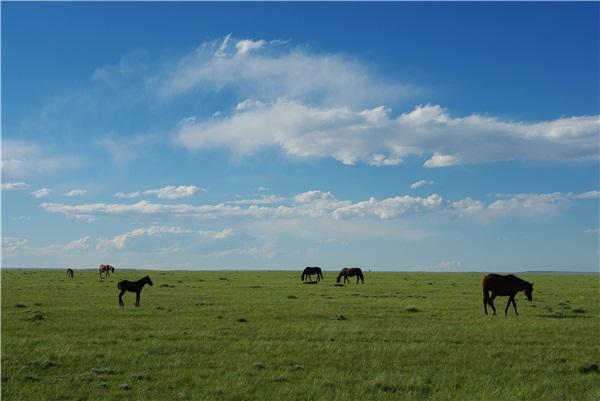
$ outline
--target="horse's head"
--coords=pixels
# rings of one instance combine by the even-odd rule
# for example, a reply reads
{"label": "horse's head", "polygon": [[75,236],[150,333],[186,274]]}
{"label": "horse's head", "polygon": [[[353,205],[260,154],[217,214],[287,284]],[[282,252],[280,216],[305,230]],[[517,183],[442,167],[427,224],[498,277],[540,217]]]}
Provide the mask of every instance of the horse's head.
{"label": "horse's head", "polygon": [[528,284],[524,291],[526,296],[528,300],[528,301],[532,301],[533,283],[528,283]]}
{"label": "horse's head", "polygon": [[149,276],[145,276],[144,281],[145,279],[145,282],[151,286],[153,286],[153,283]]}

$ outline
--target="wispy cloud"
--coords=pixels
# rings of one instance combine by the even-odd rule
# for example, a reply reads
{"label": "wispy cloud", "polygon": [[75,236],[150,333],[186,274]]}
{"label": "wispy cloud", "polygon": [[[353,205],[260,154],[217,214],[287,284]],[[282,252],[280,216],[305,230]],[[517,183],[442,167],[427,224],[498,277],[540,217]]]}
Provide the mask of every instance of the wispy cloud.
{"label": "wispy cloud", "polygon": [[219,240],[227,238],[233,234],[233,230],[229,229],[225,229],[220,231],[209,231],[184,229],[184,228],[172,226],[160,226],[156,225],[148,228],[138,228],[123,234],[117,235],[111,238],[100,238],[96,246],[96,250],[104,250],[115,249],[120,250],[124,249],[129,241],[135,238],[144,237],[159,237],[162,235],[188,235],[192,234],[203,239]]}
{"label": "wispy cloud", "polygon": [[424,186],[429,185],[431,185],[435,182],[431,181],[423,180],[419,180],[415,182],[414,182],[410,185],[410,189],[417,189]]}
{"label": "wispy cloud", "polygon": [[72,197],[74,197],[83,196],[87,194],[87,190],[83,189],[74,189],[65,193],[65,196]]}
{"label": "wispy cloud", "polygon": [[91,244],[91,237],[89,236],[85,236],[77,240],[72,241],[66,244],[64,247],[65,250],[82,250],[90,248]]}
{"label": "wispy cloud", "polygon": [[50,151],[47,146],[42,147],[38,143],[2,138],[2,159],[1,166],[3,181],[5,177],[26,177],[34,175],[46,174],[50,174],[76,167],[80,164],[77,157],[72,155],[63,155]]}
{"label": "wispy cloud", "polygon": [[240,97],[272,100],[282,97],[293,99],[309,99],[325,104],[363,104],[379,101],[402,98],[413,95],[417,90],[413,87],[386,80],[366,65],[352,58],[337,54],[321,54],[309,51],[308,47],[293,47],[287,41],[256,39],[236,39],[230,34],[223,39],[202,43],[193,53],[186,55],[176,62],[175,68],[166,69],[153,79],[157,95],[165,100],[191,91],[219,91],[225,89],[231,90]]}
{"label": "wispy cloud", "polygon": [[40,198],[48,196],[52,191],[48,188],[41,188],[41,189],[31,192],[31,195],[37,198]]}
{"label": "wispy cloud", "polygon": [[169,186],[171,185],[156,189],[152,189],[127,193],[119,192],[115,194],[115,197],[120,198],[126,198],[130,199],[146,195],[155,195],[159,198],[164,199],[170,199],[187,198],[193,196],[202,191],[205,191],[201,188],[193,185],[189,186]]}
{"label": "wispy cloud", "polygon": [[3,191],[7,191],[24,190],[30,187],[29,186],[28,184],[24,182],[3,182],[1,185],[1,190]]}
{"label": "wispy cloud", "polygon": [[18,250],[22,248],[26,245],[27,241],[27,240],[23,238],[4,236],[2,236],[1,240],[2,250],[5,251],[13,252]]}

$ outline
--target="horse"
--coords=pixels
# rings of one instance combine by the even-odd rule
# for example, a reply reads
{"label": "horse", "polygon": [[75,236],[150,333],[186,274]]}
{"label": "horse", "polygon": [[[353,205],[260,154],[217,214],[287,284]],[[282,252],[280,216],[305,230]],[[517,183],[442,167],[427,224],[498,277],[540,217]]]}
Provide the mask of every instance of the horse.
{"label": "horse", "polygon": [[340,283],[341,278],[343,275],[344,279],[344,283],[346,282],[350,282],[348,278],[350,275],[350,277],[355,276],[357,277],[357,284],[358,284],[360,280],[364,285],[364,277],[361,269],[357,267],[352,267],[354,268],[343,268],[340,272],[337,278],[336,283]]}
{"label": "horse", "polygon": [[66,276],[72,278],[74,277],[74,273],[73,269],[69,268],[67,268],[66,271]]}
{"label": "horse", "polygon": [[120,291],[118,298],[119,298],[119,306],[125,306],[122,298],[123,294],[127,291],[136,293],[136,297],[135,306],[138,307],[140,306],[140,293],[146,283],[153,287],[153,283],[149,276],[145,276],[145,277],[139,280],[134,282],[123,280],[118,282],[117,287]]}
{"label": "horse", "polygon": [[319,267],[306,267],[303,271],[301,277],[301,281],[304,281],[306,277],[307,278],[312,282],[312,274],[316,274],[317,278],[316,280],[317,282],[323,279],[322,269]]}
{"label": "horse", "polygon": [[524,291],[526,296],[529,301],[532,301],[533,284],[519,278],[511,274],[507,275],[489,274],[482,279],[483,299],[483,303],[485,314],[488,315],[487,308],[488,303],[492,308],[494,313],[492,314],[496,315],[496,309],[493,302],[496,296],[509,296],[508,302],[505,309],[505,314],[506,316],[510,305],[512,302],[515,312],[515,314],[518,315],[515,299],[516,294],[521,291]]}
{"label": "horse", "polygon": [[101,264],[99,267],[100,278],[102,278],[102,273],[105,273],[105,276],[108,277],[110,276],[110,272],[114,273],[115,270],[114,266]]}

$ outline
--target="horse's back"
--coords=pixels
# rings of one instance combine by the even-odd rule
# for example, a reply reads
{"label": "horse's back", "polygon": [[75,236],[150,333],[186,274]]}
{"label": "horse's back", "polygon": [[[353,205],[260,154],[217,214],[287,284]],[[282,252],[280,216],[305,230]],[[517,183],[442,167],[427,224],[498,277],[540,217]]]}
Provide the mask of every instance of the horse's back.
{"label": "horse's back", "polygon": [[521,280],[512,274],[506,275],[492,274],[488,274],[483,278],[482,283],[482,288],[485,293],[491,291],[497,295],[503,296],[510,295],[514,293],[516,288]]}

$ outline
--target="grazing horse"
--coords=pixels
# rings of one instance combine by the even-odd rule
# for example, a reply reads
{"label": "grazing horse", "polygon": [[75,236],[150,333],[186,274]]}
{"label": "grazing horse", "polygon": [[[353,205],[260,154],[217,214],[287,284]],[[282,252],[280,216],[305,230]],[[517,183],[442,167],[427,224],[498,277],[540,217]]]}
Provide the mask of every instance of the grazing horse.
{"label": "grazing horse", "polygon": [[364,285],[364,277],[361,269],[357,267],[352,267],[354,268],[343,268],[340,272],[337,278],[336,282],[339,284],[342,276],[344,277],[344,283],[349,281],[348,277],[356,276],[357,278],[357,284],[358,284],[360,280]]}
{"label": "grazing horse", "polygon": [[74,277],[74,273],[73,269],[69,268],[67,268],[66,271],[66,276],[72,278]]}
{"label": "grazing horse", "polygon": [[124,303],[122,299],[123,294],[127,291],[136,293],[136,297],[135,306],[138,307],[140,306],[140,294],[145,284],[153,285],[153,283],[149,276],[145,276],[145,277],[139,280],[134,282],[123,280],[118,282],[117,287],[120,291],[119,298],[119,306],[124,306]]}
{"label": "grazing horse", "polygon": [[101,264],[99,267],[100,278],[102,278],[102,273],[105,273],[105,276],[108,277],[110,276],[110,272],[114,273],[115,269],[114,266]]}
{"label": "grazing horse", "polygon": [[316,280],[317,282],[323,279],[322,269],[319,267],[306,267],[303,271],[301,277],[301,281],[305,281],[305,278],[309,279],[312,283],[312,274],[316,274],[317,278]]}
{"label": "grazing horse", "polygon": [[505,309],[505,316],[512,302],[515,312],[515,314],[518,315],[515,299],[516,294],[521,291],[524,291],[527,298],[530,302],[532,299],[533,283],[530,283],[519,278],[511,274],[509,275],[488,274],[484,277],[482,282],[483,294],[483,302],[485,314],[488,315],[487,308],[488,303],[492,307],[494,316],[496,313],[496,309],[493,302],[496,296],[509,296],[508,302]]}

